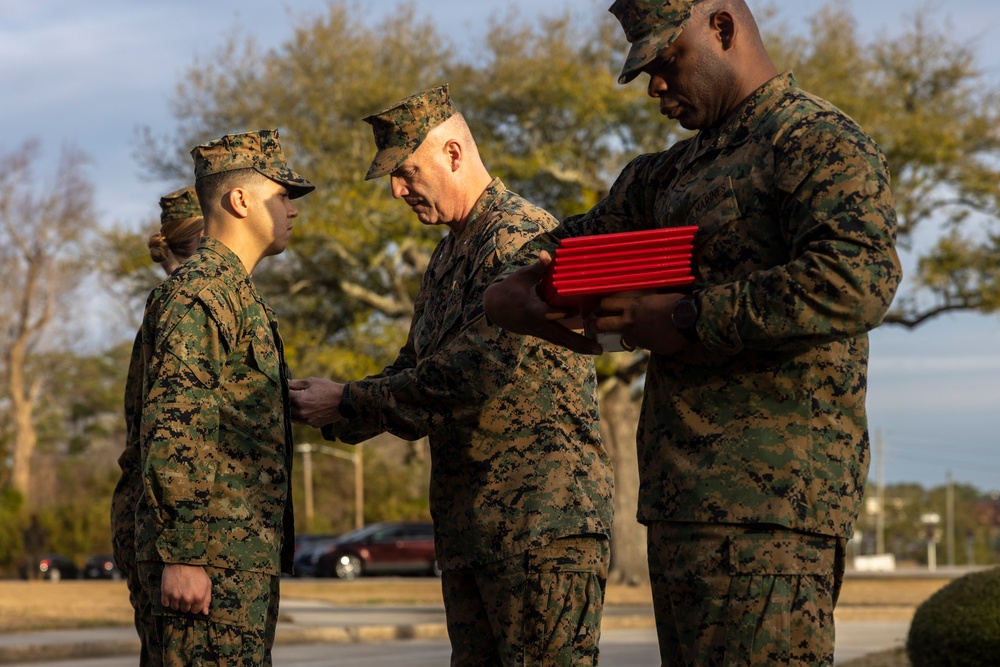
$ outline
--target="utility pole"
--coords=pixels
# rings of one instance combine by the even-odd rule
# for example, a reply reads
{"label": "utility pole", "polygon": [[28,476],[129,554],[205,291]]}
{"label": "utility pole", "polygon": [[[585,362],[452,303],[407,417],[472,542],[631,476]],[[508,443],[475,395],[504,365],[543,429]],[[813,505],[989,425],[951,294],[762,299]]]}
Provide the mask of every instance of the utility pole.
{"label": "utility pole", "polygon": [[305,443],[294,446],[295,451],[303,454],[304,501],[305,523],[308,531],[312,530],[314,509],[313,504],[313,470],[311,454],[315,452],[351,461],[354,466],[354,520],[355,528],[361,528],[364,524],[364,499],[362,450],[360,445],[355,447],[351,453],[328,446]]}
{"label": "utility pole", "polygon": [[303,456],[303,463],[302,467],[304,486],[304,502],[305,524],[305,533],[311,533],[313,529],[314,506],[313,487],[312,481],[313,477],[312,462],[312,447],[309,445],[297,446],[296,450],[301,452]]}
{"label": "utility pole", "polygon": [[876,554],[880,555],[885,553],[885,500],[884,477],[884,452],[881,428],[877,428],[875,435],[877,486],[876,494],[877,500],[876,529]]}
{"label": "utility pole", "polygon": [[353,453],[353,457],[355,480],[355,528],[358,529],[364,527],[364,505],[363,468],[362,449],[360,445],[356,445]]}
{"label": "utility pole", "polygon": [[952,474],[949,469],[946,474],[946,547],[948,566],[955,566],[955,544],[954,487]]}

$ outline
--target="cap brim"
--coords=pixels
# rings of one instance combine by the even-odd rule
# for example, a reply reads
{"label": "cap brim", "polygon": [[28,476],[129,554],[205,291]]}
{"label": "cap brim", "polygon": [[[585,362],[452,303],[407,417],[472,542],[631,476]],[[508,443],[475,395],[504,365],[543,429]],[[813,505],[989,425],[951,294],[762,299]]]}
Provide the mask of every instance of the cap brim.
{"label": "cap brim", "polygon": [[305,185],[297,183],[298,184],[285,183],[288,190],[290,199],[296,199],[306,195],[315,190],[315,185],[309,183]]}
{"label": "cap brim", "polygon": [[414,151],[406,147],[397,146],[393,146],[379,150],[374,157],[366,175],[364,180],[372,180],[389,174],[400,167]]}
{"label": "cap brim", "polygon": [[287,167],[279,170],[267,170],[257,169],[258,172],[274,181],[283,185],[288,189],[290,199],[295,199],[303,196],[315,190],[315,185],[310,182],[292,170]]}
{"label": "cap brim", "polygon": [[632,81],[639,75],[642,68],[651,62],[664,50],[668,48],[678,37],[690,16],[672,30],[665,41],[663,32],[652,33],[632,44],[618,80],[618,84],[626,84]]}

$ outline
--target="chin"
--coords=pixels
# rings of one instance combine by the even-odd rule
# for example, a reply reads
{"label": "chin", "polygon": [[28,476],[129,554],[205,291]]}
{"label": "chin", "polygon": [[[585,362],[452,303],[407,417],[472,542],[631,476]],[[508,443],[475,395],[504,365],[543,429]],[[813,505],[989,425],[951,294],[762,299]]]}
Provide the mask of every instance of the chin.
{"label": "chin", "polygon": [[279,244],[276,244],[270,247],[266,255],[264,256],[273,256],[278,255],[284,252],[287,247],[288,243],[287,242]]}

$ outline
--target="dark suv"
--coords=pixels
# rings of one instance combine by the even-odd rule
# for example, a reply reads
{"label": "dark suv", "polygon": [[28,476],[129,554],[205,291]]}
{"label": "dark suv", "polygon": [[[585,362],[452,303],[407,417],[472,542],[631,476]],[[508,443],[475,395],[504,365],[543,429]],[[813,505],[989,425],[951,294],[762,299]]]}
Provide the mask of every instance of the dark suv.
{"label": "dark suv", "polygon": [[384,522],[367,526],[341,536],[316,560],[316,577],[335,577],[345,580],[353,580],[363,575],[380,574],[417,574],[440,575],[435,556],[433,527],[431,523],[393,522]]}
{"label": "dark suv", "polygon": [[109,554],[91,556],[84,565],[83,576],[86,579],[110,579],[116,581],[122,579],[121,574],[116,565],[113,555]]}

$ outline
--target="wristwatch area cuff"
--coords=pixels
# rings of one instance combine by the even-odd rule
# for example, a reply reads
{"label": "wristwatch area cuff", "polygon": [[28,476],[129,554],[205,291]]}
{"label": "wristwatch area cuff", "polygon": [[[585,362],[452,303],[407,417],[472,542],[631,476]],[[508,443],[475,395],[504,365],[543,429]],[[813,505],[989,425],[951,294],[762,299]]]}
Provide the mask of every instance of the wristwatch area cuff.
{"label": "wristwatch area cuff", "polygon": [[344,390],[339,407],[339,411],[342,417],[349,420],[357,417],[357,411],[354,405],[352,396],[350,390],[351,384],[347,382],[344,386]]}

